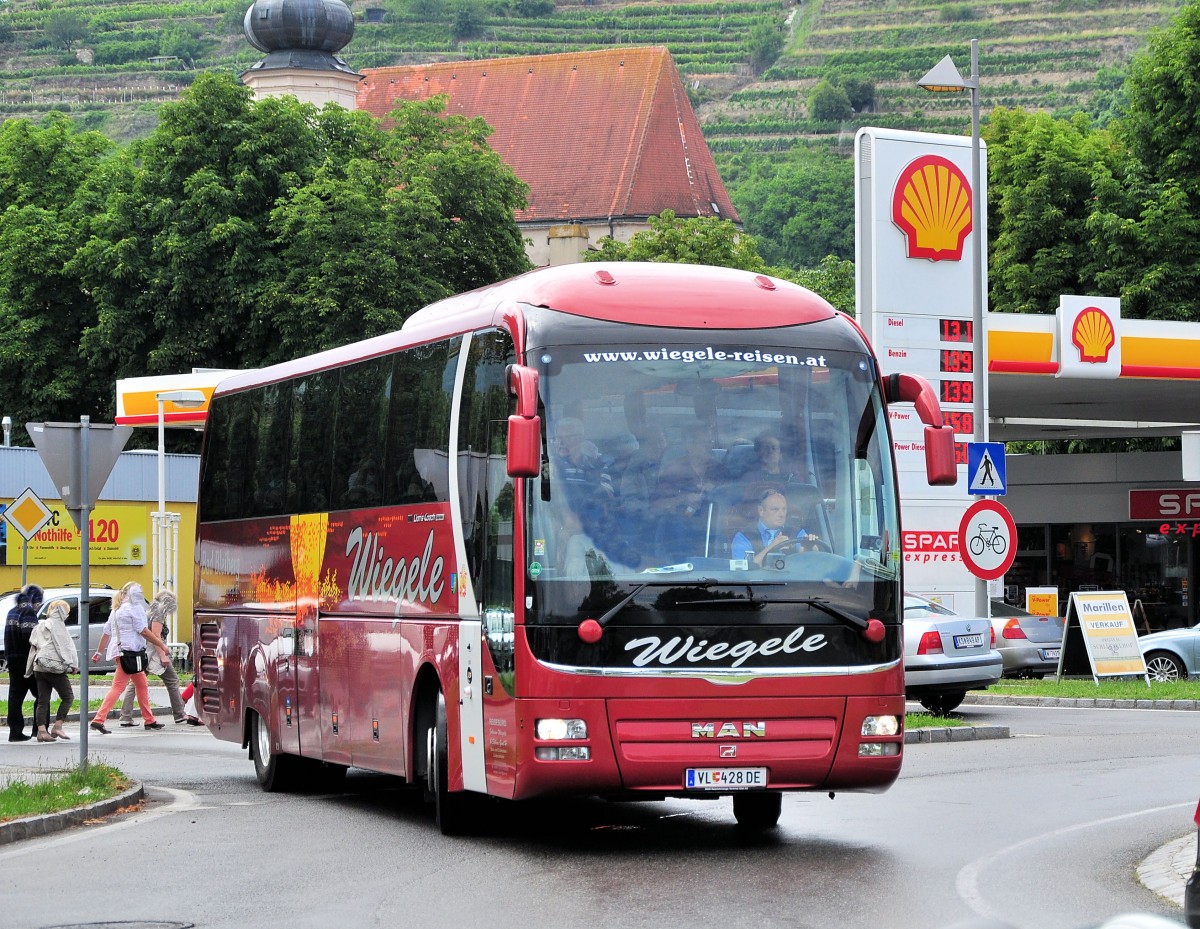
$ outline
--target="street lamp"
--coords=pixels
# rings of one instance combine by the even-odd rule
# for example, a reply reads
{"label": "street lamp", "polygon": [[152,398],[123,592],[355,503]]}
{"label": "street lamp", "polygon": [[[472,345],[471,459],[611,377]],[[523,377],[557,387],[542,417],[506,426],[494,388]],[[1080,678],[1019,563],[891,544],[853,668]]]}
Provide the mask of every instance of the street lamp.
{"label": "street lamp", "polygon": [[[930,92],[960,93],[968,90],[971,95],[971,168],[972,272],[972,306],[973,336],[972,343],[976,386],[973,397],[973,442],[986,442],[988,438],[984,401],[987,373],[987,359],[985,352],[983,273],[983,232],[981,222],[981,162],[978,41],[971,39],[971,75],[968,80],[962,77],[951,57],[947,55],[917,82],[918,86]],[[986,617],[991,614],[986,581],[976,579],[975,615]]]}
{"label": "street lamp", "polygon": [[[178,407],[191,408],[203,406],[207,401],[206,396],[201,390],[185,390],[156,391],[158,438],[158,510],[154,517],[155,528],[154,549],[154,586],[156,591],[164,584],[166,552],[168,548],[167,532],[169,521],[166,511],[165,492],[165,404],[169,402]],[[172,575],[172,587],[175,579]]]}

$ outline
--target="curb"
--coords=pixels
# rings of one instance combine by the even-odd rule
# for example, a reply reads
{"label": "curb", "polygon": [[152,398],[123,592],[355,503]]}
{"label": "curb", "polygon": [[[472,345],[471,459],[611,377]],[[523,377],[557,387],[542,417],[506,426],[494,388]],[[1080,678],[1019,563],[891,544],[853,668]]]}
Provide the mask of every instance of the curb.
{"label": "curb", "polygon": [[144,785],[138,783],[120,795],[78,808],[7,821],[0,824],[0,846],[25,839],[59,832],[71,827],[81,825],[88,821],[112,815],[122,808],[143,800],[145,795]]}
{"label": "curb", "polygon": [[963,704],[1050,707],[1121,709],[1148,709],[1200,711],[1200,700],[1163,700],[1039,697],[1033,697],[978,693],[971,692],[964,700]]}
{"label": "curb", "polygon": [[904,735],[904,744],[961,742],[997,739],[1006,739],[1010,737],[1009,727],[996,725],[983,725],[979,726],[943,727],[920,728],[906,731]]}

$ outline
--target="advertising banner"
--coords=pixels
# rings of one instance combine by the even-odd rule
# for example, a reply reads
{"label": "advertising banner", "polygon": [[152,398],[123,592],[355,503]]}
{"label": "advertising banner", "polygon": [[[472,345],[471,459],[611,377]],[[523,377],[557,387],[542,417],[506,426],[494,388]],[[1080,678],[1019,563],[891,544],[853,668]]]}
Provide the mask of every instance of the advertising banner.
{"label": "advertising banner", "polygon": [[[1101,676],[1144,676],[1149,687],[1149,679],[1129,603],[1124,591],[1099,591],[1095,592],[1073,592],[1068,606],[1058,675],[1073,673],[1068,653],[1073,635],[1081,635],[1092,674],[1097,683]],[[1078,652],[1077,644],[1073,652]]]}
{"label": "advertising banner", "polygon": [[[89,512],[89,560],[91,565],[115,565],[136,566],[145,565],[150,517],[146,505],[116,505],[100,504]],[[28,565],[71,566],[81,564],[81,535],[64,504],[47,504],[52,514],[50,519],[28,542]],[[6,549],[5,564],[20,566],[23,561],[20,541],[10,539]]]}

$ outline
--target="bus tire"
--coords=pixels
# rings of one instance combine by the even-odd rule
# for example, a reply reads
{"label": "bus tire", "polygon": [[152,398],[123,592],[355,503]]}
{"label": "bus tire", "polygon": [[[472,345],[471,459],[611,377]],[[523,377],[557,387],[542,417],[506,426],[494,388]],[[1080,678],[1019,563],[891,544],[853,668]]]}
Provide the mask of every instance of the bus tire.
{"label": "bus tire", "polygon": [[437,701],[436,720],[431,730],[430,749],[430,787],[434,797],[435,813],[435,822],[442,834],[448,836],[462,835],[467,832],[469,813],[467,809],[469,798],[465,792],[451,793],[448,788],[448,741],[445,699],[439,690]]}
{"label": "bus tire", "polygon": [[251,715],[251,750],[257,779],[264,792],[279,792],[288,790],[293,786],[296,765],[299,760],[294,756],[273,752],[271,746],[271,738],[269,726],[257,712]]}
{"label": "bus tire", "polygon": [[739,827],[751,829],[768,829],[776,827],[781,816],[782,802],[782,793],[778,791],[737,793],[733,795],[733,812]]}

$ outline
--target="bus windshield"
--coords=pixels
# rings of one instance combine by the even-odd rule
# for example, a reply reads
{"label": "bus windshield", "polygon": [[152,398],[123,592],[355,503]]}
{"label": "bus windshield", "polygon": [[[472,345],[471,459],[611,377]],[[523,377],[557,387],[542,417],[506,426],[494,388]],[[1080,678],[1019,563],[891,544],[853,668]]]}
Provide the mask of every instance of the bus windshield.
{"label": "bus windshield", "polygon": [[525,563],[529,580],[540,591],[541,614],[531,622],[567,622],[598,580],[629,589],[641,583],[717,581],[719,585],[790,587],[790,597],[825,597],[836,586],[838,606],[866,616],[875,602],[876,583],[896,584],[899,562],[894,475],[874,363],[866,353],[808,345],[802,328],[754,333],[703,333],[704,343],[620,345],[617,350],[599,352],[575,345],[543,347],[529,354],[539,373],[545,435],[542,475],[529,484]]}

